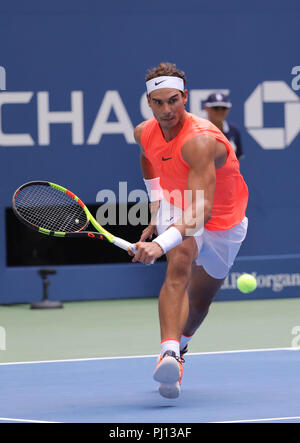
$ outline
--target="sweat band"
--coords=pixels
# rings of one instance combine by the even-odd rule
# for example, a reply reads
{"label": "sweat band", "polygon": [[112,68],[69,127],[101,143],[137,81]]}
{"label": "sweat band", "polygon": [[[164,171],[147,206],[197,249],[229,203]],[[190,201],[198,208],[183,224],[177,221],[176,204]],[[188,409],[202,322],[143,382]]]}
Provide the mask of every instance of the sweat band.
{"label": "sweat band", "polygon": [[153,241],[159,244],[162,249],[164,253],[164,254],[175,247],[182,243],[183,240],[181,234],[178,229],[172,226],[156,238]]}
{"label": "sweat band", "polygon": [[148,194],[150,202],[153,202],[162,200],[163,196],[163,191],[160,185],[160,177],[155,177],[157,178],[149,179],[144,179],[144,181]]}
{"label": "sweat band", "polygon": [[161,76],[149,80],[146,82],[147,92],[149,94],[153,91],[159,89],[166,88],[170,88],[177,89],[183,92],[184,90],[184,80],[178,77],[170,76]]}

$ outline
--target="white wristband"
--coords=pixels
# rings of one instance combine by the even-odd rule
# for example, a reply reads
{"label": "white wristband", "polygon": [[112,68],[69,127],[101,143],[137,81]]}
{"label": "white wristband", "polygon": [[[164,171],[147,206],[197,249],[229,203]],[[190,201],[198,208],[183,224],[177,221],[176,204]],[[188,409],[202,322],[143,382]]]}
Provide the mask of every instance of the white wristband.
{"label": "white wristband", "polygon": [[144,181],[148,194],[150,202],[158,201],[162,200],[163,196],[163,191],[160,185],[160,177],[155,177],[157,178],[149,179],[144,179]]}
{"label": "white wristband", "polygon": [[178,229],[172,226],[163,233],[153,240],[155,242],[159,244],[163,251],[165,253],[182,243],[183,239],[181,234]]}

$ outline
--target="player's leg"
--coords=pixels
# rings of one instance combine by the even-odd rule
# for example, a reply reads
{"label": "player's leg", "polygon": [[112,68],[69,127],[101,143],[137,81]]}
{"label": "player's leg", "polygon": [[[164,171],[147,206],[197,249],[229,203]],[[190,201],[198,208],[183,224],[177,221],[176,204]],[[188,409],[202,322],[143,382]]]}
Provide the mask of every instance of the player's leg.
{"label": "player's leg", "polygon": [[180,385],[182,377],[182,362],[180,358],[180,339],[188,314],[188,306],[187,287],[190,279],[192,264],[198,252],[195,240],[191,238],[172,250],[168,254],[168,265],[165,280],[160,292],[159,299],[159,314],[161,333],[161,352],[160,357],[153,374],[155,380],[160,382],[159,391],[162,396],[169,398],[177,398],[180,392]]}
{"label": "player's leg", "polygon": [[[187,318],[188,308],[188,299],[186,291],[190,277],[192,264],[198,254],[197,245],[195,239],[191,237],[185,240],[182,244],[171,250],[167,254],[168,265],[165,280],[160,292],[159,299],[159,314],[162,340],[173,338],[178,341]],[[157,217],[157,231],[158,235],[162,234],[174,220],[177,220],[182,214],[182,210],[174,206],[164,199],[162,199]]]}
{"label": "player's leg", "polygon": [[200,326],[207,315],[210,306],[222,285],[232,266],[246,235],[248,223],[247,217],[241,223],[226,231],[210,231],[204,230],[202,238],[196,238],[199,252],[192,269],[191,277],[188,288],[189,298],[189,312],[186,323],[183,330],[183,335],[181,339],[181,350]]}
{"label": "player's leg", "polygon": [[175,339],[179,341],[188,315],[188,308],[187,289],[191,276],[193,262],[197,254],[197,246],[194,238],[189,238],[180,245],[167,253],[168,264],[165,280],[160,292],[159,299],[159,315],[162,341],[171,338]]}
{"label": "player's leg", "polygon": [[189,283],[188,290],[189,307],[188,312],[187,320],[183,329],[183,335],[189,337],[193,335],[203,322],[207,315],[211,304],[216,296],[224,281],[224,278],[220,279],[214,278],[208,274],[202,266],[197,266],[194,264],[192,268],[191,278]]}

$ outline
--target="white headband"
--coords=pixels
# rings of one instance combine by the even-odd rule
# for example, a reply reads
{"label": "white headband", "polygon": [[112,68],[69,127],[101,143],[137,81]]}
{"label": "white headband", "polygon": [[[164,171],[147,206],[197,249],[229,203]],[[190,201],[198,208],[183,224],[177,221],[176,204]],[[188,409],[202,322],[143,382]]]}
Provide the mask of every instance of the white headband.
{"label": "white headband", "polygon": [[184,82],[182,78],[171,76],[161,76],[152,79],[146,82],[147,92],[149,94],[153,91],[159,89],[166,88],[170,88],[177,89],[183,92],[184,90]]}

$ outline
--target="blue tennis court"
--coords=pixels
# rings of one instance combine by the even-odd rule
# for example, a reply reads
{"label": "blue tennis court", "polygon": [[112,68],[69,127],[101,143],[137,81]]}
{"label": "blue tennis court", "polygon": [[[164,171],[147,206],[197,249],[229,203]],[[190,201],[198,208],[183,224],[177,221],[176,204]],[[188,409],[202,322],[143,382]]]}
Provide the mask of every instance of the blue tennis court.
{"label": "blue tennis court", "polygon": [[300,423],[300,387],[299,382],[300,354],[299,350],[289,349],[271,349],[269,350],[237,351],[195,354],[188,355],[185,362],[181,396],[175,400],[164,399],[157,393],[157,385],[152,379],[152,373],[157,357],[153,356],[90,359],[20,363],[5,363],[0,365],[1,389],[0,422],[48,422],[149,423],[197,423],[220,422],[279,422]]}

